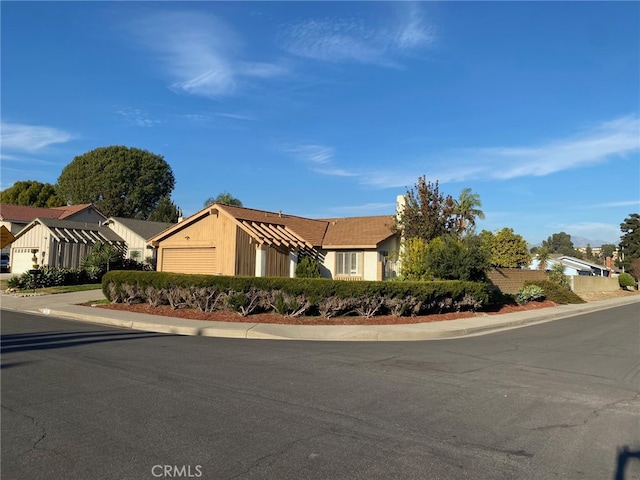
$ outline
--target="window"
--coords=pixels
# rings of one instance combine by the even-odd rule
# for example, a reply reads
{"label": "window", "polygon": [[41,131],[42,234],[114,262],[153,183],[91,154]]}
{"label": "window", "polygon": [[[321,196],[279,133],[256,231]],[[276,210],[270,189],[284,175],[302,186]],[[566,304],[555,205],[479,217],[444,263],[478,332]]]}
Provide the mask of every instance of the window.
{"label": "window", "polygon": [[135,260],[139,262],[141,262],[145,259],[142,258],[142,249],[130,249],[129,252],[129,258]]}
{"label": "window", "polygon": [[349,276],[358,276],[362,275],[362,252],[336,252],[336,275]]}

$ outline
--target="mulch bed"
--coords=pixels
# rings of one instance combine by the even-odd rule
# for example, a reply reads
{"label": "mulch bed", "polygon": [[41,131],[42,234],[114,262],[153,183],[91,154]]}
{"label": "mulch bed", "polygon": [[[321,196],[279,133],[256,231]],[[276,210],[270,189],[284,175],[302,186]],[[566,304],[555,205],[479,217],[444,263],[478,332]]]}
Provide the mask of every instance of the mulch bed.
{"label": "mulch bed", "polygon": [[301,325],[387,325],[424,323],[438,321],[444,321],[490,315],[494,315],[552,307],[557,306],[554,302],[547,300],[536,302],[530,302],[525,305],[510,304],[488,309],[484,311],[474,312],[457,312],[409,317],[377,316],[370,318],[355,316],[338,317],[329,319],[322,317],[300,317],[294,318],[271,313],[251,315],[244,317],[237,313],[224,311],[212,312],[203,312],[193,309],[184,308],[174,309],[169,306],[163,306],[153,307],[147,304],[113,304],[95,305],[96,308],[101,308],[164,316],[178,318],[207,321],[259,323]]}

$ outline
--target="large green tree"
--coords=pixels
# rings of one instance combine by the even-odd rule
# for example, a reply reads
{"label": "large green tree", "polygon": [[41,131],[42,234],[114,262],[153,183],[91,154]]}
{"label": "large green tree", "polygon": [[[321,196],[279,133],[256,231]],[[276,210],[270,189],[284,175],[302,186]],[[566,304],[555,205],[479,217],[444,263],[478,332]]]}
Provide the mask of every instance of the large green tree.
{"label": "large green tree", "polygon": [[161,155],[133,147],[119,146],[111,146],[98,148],[76,157],[63,170],[58,179],[57,190],[65,202],[70,204],[93,203],[104,215],[141,219],[147,219],[156,208],[161,199],[169,196],[175,185],[175,179],[171,168]]}
{"label": "large green tree", "polygon": [[489,266],[489,260],[486,250],[483,246],[481,237],[474,235],[470,235],[461,239],[454,235],[446,235],[433,239],[428,246],[425,259],[428,270],[435,278],[447,280],[482,281],[486,278],[486,271]]}
{"label": "large green tree", "polygon": [[14,182],[14,185],[0,192],[0,203],[25,206],[50,208],[66,205],[62,198],[58,196],[54,185],[31,180]]}
{"label": "large green tree", "polygon": [[576,256],[576,251],[570,235],[564,232],[555,233],[546,239],[548,240],[542,242],[542,246],[547,248],[551,254],[559,254],[572,256]]}
{"label": "large green tree", "polygon": [[455,201],[454,212],[456,219],[456,228],[459,234],[461,235],[468,231],[474,231],[476,223],[476,218],[483,219],[485,218],[484,212],[479,208],[483,206],[478,193],[473,193],[470,188],[466,188],[461,191],[458,199]]}
{"label": "large green tree", "polygon": [[148,220],[150,221],[172,223],[177,223],[180,216],[180,209],[173,203],[169,197],[164,197],[160,199],[156,207],[149,215]]}
{"label": "large green tree", "polygon": [[427,181],[424,175],[418,179],[414,189],[409,189],[404,197],[404,204],[397,220],[396,229],[402,231],[405,239],[421,238],[428,243],[435,238],[456,232],[455,210],[456,206],[455,200],[449,195],[445,196],[440,193],[438,181],[433,184]]}
{"label": "large green tree", "polygon": [[619,266],[629,271],[637,278],[640,276],[640,272],[631,271],[631,266],[633,261],[640,258],[640,214],[636,213],[632,213],[620,224],[620,228],[623,234],[620,243],[621,257],[619,261]]}
{"label": "large green tree", "polygon": [[[526,240],[521,236],[514,233],[513,229],[509,228],[504,228],[494,234],[489,233],[490,237],[490,255],[489,262],[493,267],[512,268],[519,268],[527,266],[531,263],[531,255],[528,250]],[[489,237],[483,230],[481,237],[486,242]]]}
{"label": "large green tree", "polygon": [[241,201],[229,193],[224,191],[217,196],[208,198],[204,203],[205,207],[214,203],[224,204],[234,206],[242,207],[243,205]]}

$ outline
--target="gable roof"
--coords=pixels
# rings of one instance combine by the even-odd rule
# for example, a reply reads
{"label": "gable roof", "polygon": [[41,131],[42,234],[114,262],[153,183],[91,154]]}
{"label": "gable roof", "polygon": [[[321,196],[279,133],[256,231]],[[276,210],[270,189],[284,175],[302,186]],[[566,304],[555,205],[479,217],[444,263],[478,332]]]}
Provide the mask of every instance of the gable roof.
{"label": "gable roof", "polygon": [[37,218],[31,222],[16,235],[16,241],[37,225],[41,225],[48,229],[52,236],[59,241],[74,243],[94,243],[97,241],[102,241],[111,244],[118,243],[124,243],[124,240],[112,230],[97,223],[92,223],[53,219],[51,218]]}
{"label": "gable roof", "polygon": [[310,219],[296,216],[222,204],[212,204],[181,222],[148,239],[148,243],[156,243],[207,215],[221,212],[227,216],[259,243],[282,245],[291,248],[299,248],[306,250],[317,248],[375,248],[383,241],[395,235],[391,229],[394,224],[394,216],[351,217],[330,219]]}
{"label": "gable roof", "polygon": [[110,217],[101,224],[107,226],[111,222],[118,222],[141,237],[147,240],[153,237],[159,233],[174,225],[173,223],[165,222],[154,222],[145,220],[133,219],[121,217]]}
{"label": "gable roof", "polygon": [[69,217],[84,210],[91,208],[104,218],[106,218],[102,213],[97,210],[93,204],[84,204],[50,208],[25,206],[6,204],[0,204],[0,220],[18,223],[28,223],[37,218],[49,218],[64,219]]}
{"label": "gable roof", "polygon": [[384,216],[351,217],[328,219],[328,228],[323,240],[322,247],[326,249],[331,248],[375,248],[382,242],[395,235],[392,229],[395,222],[395,217],[391,215]]}

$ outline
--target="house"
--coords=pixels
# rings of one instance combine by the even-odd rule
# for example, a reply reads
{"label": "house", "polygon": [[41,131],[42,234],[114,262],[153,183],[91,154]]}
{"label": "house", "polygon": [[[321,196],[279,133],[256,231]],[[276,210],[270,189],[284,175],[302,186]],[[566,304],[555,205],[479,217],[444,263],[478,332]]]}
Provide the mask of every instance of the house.
{"label": "house", "polygon": [[[553,265],[560,264],[564,266],[564,274],[568,276],[592,276],[609,277],[612,273],[611,268],[567,255],[551,255],[547,262],[547,270],[553,269]],[[537,258],[534,258],[530,264],[529,269],[538,269],[539,262]]]}
{"label": "house", "polygon": [[[5,204],[0,204],[0,226],[5,226],[9,232],[15,236],[18,233],[31,222],[37,218],[49,218],[53,219],[77,221],[97,224],[107,218],[92,204],[84,204],[50,208],[25,206]],[[4,247],[3,253],[9,252],[9,247]]]}
{"label": "house", "polygon": [[113,246],[123,252],[126,248],[125,241],[115,232],[97,222],[92,223],[88,222],[65,220],[54,218],[36,218],[20,231],[11,245],[10,263],[11,262],[11,273],[19,275],[33,268],[34,263],[40,266],[52,266],[70,268],[78,268],[81,264],[82,258],[90,253],[94,244],[99,241]]}
{"label": "house", "polygon": [[101,225],[109,228],[125,241],[126,247],[125,257],[133,259],[141,262],[150,257],[155,260],[157,250],[146,242],[152,237],[172,226],[172,223],[160,222],[156,222],[118,217],[110,217],[102,222]]}
{"label": "house", "polygon": [[399,236],[392,231],[394,216],[359,217],[328,219],[314,219],[221,204],[213,204],[150,239],[149,244],[158,248],[157,271],[238,276],[263,276],[294,277],[298,260],[304,256],[309,256],[318,260],[321,265],[321,275],[328,278],[362,280],[380,280],[394,273],[386,262],[389,252],[399,250]]}

